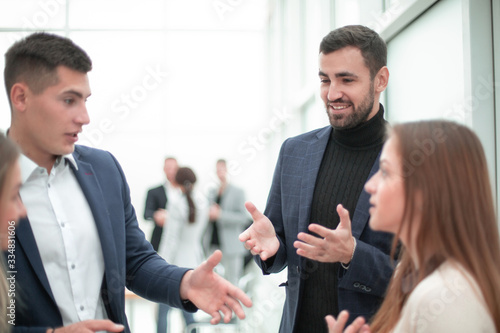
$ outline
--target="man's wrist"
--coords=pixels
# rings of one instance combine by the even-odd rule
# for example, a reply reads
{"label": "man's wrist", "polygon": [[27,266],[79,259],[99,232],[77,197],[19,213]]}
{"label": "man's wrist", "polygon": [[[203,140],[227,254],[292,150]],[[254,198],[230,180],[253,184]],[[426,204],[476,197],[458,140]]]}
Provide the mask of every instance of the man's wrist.
{"label": "man's wrist", "polygon": [[180,292],[180,297],[183,302],[188,301],[189,301],[189,298],[188,293],[190,288],[189,286],[189,282],[191,275],[193,272],[193,270],[188,270],[183,276],[180,283],[179,294]]}
{"label": "man's wrist", "polygon": [[345,263],[341,262],[341,266],[345,269],[347,270],[348,269],[351,262],[354,256],[355,251],[357,243],[355,237],[352,237],[353,241],[353,245],[352,252],[350,258],[347,263]]}

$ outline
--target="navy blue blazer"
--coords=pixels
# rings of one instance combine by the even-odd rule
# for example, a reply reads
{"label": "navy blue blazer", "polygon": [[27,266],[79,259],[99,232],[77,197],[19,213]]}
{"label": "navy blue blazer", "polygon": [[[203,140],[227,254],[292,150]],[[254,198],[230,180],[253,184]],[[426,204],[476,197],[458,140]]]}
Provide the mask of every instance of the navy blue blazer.
{"label": "navy blue blazer", "polygon": [[[105,270],[101,291],[108,316],[114,322],[123,324],[126,328],[125,332],[130,332],[125,312],[125,286],[136,294],[155,302],[161,302],[190,311],[195,311],[194,304],[183,305],[179,292],[181,280],[187,269],[168,264],[156,253],[139,228],[135,212],[131,202],[129,189],[123,172],[117,160],[108,152],[76,145],[74,155],[78,168],[71,166],[89,204],[98,230],[104,258]],[[54,299],[28,219],[23,219],[18,225],[16,235],[16,314],[14,332],[46,332],[47,327],[59,327],[63,325],[60,313]]]}
{"label": "navy blue blazer", "polygon": [[[310,222],[311,206],[318,172],[332,129],[331,125],[286,140],[282,145],[275,171],[266,207],[264,213],[272,222],[280,242],[280,248],[274,257],[264,262],[256,255],[256,260],[264,274],[280,272],[288,266],[288,281],[281,285],[286,287],[286,298],[279,332],[288,333],[293,331],[302,288],[301,281],[307,277],[307,270],[303,264],[303,259],[297,255],[293,244],[299,232],[306,232]],[[339,268],[338,284],[339,310],[349,310],[351,320],[358,316],[371,317],[381,303],[393,271],[390,257],[393,235],[374,231],[368,227],[369,213],[369,194],[363,190],[359,198],[352,220],[352,232],[357,241],[356,251],[348,269]],[[378,170],[379,164],[378,158],[370,173],[369,178]]]}

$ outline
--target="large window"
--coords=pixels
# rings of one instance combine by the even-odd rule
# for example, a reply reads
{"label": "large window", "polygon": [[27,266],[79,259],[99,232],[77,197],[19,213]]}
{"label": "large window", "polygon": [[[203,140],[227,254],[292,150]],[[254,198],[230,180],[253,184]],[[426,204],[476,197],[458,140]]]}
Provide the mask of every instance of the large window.
{"label": "large window", "polygon": [[[105,0],[43,0],[23,1],[1,0],[0,5],[0,50],[3,55],[12,43],[33,31],[42,30],[70,37],[87,51],[93,61],[93,69],[89,74],[92,93],[87,105],[92,122],[84,128],[80,143],[109,150],[117,156],[128,176],[136,209],[141,212],[147,187],[163,180],[162,163],[165,155],[178,157],[181,164],[193,167],[198,174],[201,183],[213,184],[215,160],[225,158],[241,165],[239,174],[232,176],[254,197],[266,196],[256,184],[255,179],[261,177],[262,151],[255,150],[258,154],[250,159],[248,155],[241,152],[241,148],[266,125],[268,113],[266,70],[266,21],[268,9],[266,0],[239,1],[201,0],[178,1],[174,0]],[[0,131],[8,128],[10,119],[6,94],[1,93]],[[2,55],[0,65],[4,68],[4,60]]]}

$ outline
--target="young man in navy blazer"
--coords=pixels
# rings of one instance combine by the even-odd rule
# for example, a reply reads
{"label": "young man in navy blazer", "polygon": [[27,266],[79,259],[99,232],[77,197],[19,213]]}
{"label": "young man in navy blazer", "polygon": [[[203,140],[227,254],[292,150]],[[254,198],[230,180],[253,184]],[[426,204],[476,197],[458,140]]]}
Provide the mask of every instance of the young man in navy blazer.
{"label": "young man in navy blazer", "polygon": [[91,93],[87,73],[91,68],[91,62],[86,53],[67,38],[45,33],[35,33],[16,43],[6,52],[5,82],[11,108],[11,125],[8,134],[23,150],[21,159],[23,183],[20,194],[28,214],[16,231],[16,281],[16,318],[14,332],[30,332],[51,333],[100,331],[129,332],[125,309],[124,292],[126,288],[149,300],[164,303],[190,311],[200,308],[212,316],[211,323],[219,323],[222,312],[227,323],[233,310],[240,319],[245,315],[240,302],[251,307],[251,301],[243,292],[213,272],[221,257],[221,252],[216,252],[194,271],[170,265],[157,255],[139,227],[124,174],[118,162],[109,152],[75,145],[83,126],[90,122],[85,103]]}

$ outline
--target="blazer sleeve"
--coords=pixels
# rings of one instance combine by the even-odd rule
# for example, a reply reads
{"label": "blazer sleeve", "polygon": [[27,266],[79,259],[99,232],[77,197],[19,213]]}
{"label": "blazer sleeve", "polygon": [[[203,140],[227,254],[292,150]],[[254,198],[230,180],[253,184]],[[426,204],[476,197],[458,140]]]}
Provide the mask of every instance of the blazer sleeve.
{"label": "blazer sleeve", "polygon": [[259,256],[254,256],[255,261],[262,270],[263,274],[277,273],[283,270],[288,265],[286,249],[286,240],[282,213],[281,196],[281,171],[283,163],[283,158],[286,145],[289,140],[286,140],[283,144],[281,148],[275,169],[272,183],[265,210],[264,215],[268,217],[272,223],[275,229],[276,235],[280,243],[279,249],[275,255],[265,261],[261,260]]}
{"label": "blazer sleeve", "polygon": [[[110,154],[114,161],[122,182],[122,196],[125,224],[125,248],[126,270],[125,281],[127,289],[128,288],[140,296],[154,302],[160,302],[189,311],[195,311],[196,309],[192,303],[185,304],[181,299],[180,294],[180,284],[184,274],[190,269],[186,268],[182,268],[169,264],[154,251],[151,245],[146,239],[145,235],[139,227],[134,208],[131,203],[130,190],[121,167],[116,159]],[[106,272],[106,274],[113,274],[113,272]]]}
{"label": "blazer sleeve", "polygon": [[[366,243],[365,241],[358,239],[356,249],[352,260],[347,270],[339,269],[339,289],[348,290],[369,294],[380,297],[384,297],[395,266],[388,253],[381,250],[381,248],[385,248],[392,243],[392,236],[387,234],[377,233],[371,238],[378,238],[378,242],[381,243],[382,247],[378,247],[373,244]],[[369,229],[370,234],[375,234]],[[359,238],[363,239],[363,235]]]}
{"label": "blazer sleeve", "polygon": [[13,326],[12,333],[46,333],[47,331],[50,327],[27,327]]}

